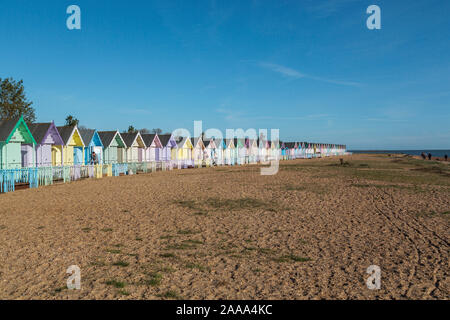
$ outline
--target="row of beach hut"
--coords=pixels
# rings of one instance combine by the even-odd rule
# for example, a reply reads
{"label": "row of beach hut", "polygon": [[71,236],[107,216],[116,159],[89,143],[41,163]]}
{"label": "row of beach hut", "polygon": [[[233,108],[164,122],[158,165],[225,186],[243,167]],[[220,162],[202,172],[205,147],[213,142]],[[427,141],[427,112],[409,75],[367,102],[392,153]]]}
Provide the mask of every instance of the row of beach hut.
{"label": "row of beach hut", "polygon": [[54,122],[27,124],[22,118],[15,120],[0,120],[0,186],[0,192],[11,189],[5,186],[5,181],[11,184],[21,182],[32,186],[43,183],[47,184],[59,179],[66,181],[75,180],[83,176],[90,177],[99,177],[105,175],[117,175],[149,170],[181,168],[218,165],[234,165],[288,159],[321,157],[346,154],[346,146],[342,145],[300,142],[271,141],[266,139],[234,138],[230,139],[193,137],[175,137],[170,134],[121,133],[117,131],[100,131],[72,126],[56,126]]}

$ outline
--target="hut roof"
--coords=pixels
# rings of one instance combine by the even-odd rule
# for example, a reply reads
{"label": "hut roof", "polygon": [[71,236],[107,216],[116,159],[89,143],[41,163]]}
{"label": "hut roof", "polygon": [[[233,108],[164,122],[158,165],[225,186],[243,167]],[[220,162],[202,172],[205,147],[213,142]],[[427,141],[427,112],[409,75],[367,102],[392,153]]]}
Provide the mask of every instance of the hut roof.
{"label": "hut roof", "polygon": [[15,128],[18,121],[19,120],[1,120],[0,123],[0,141],[5,141],[8,139],[12,132]]}
{"label": "hut roof", "polygon": [[151,145],[153,142],[156,136],[156,134],[141,134],[141,136],[146,146],[151,146]]}
{"label": "hut roof", "polygon": [[284,144],[286,148],[294,148],[295,146],[295,142],[285,142]]}
{"label": "hut roof", "polygon": [[217,147],[221,147],[222,145],[223,139],[221,138],[214,138],[214,141]]}
{"label": "hut roof", "polygon": [[224,142],[225,140],[225,145],[228,147],[230,144],[231,143],[233,142],[233,139],[226,139],[225,137]]}
{"label": "hut roof", "polygon": [[42,141],[49,129],[52,124],[53,123],[29,123],[31,124],[27,124],[30,131],[35,139],[37,143],[41,143]]}
{"label": "hut roof", "polygon": [[191,143],[195,149],[196,146],[199,141],[201,141],[203,140],[199,137],[190,137]]}
{"label": "hut roof", "polygon": [[[76,126],[59,126],[61,127],[57,127],[57,129],[62,139],[65,144],[68,144],[71,137],[73,133],[76,128]],[[82,137],[81,139],[83,139]]]}
{"label": "hut roof", "polygon": [[0,141],[3,141],[8,142],[17,127],[18,128],[22,123],[24,127],[25,127],[27,135],[26,140],[28,140],[27,144],[28,143],[36,143],[36,142],[22,116],[21,117],[17,119],[7,120],[0,120]]}
{"label": "hut roof", "polygon": [[[139,134],[140,136],[139,132],[136,132],[132,133],[122,133],[121,135],[124,142],[127,147],[131,147],[136,139]],[[144,143],[145,145],[145,142]]]}
{"label": "hut roof", "polygon": [[239,141],[244,147],[245,145],[245,139],[241,138],[234,138],[233,140],[234,144],[237,148],[238,144]]}
{"label": "hut roof", "polygon": [[158,136],[160,140],[162,145],[165,147],[168,143],[171,137],[171,135],[170,134],[167,134],[163,135],[158,135]]}
{"label": "hut roof", "polygon": [[95,130],[93,129],[79,129],[80,134],[83,140],[86,144],[87,146],[90,143],[93,138],[94,134],[95,134]]}
{"label": "hut roof", "polygon": [[213,140],[211,139],[203,139],[203,143],[206,149],[208,147]]}
{"label": "hut roof", "polygon": [[111,143],[114,138],[118,132],[119,131],[100,131],[98,133],[103,144],[106,147],[110,146]]}
{"label": "hut roof", "polygon": [[175,140],[177,144],[178,148],[182,148],[184,145],[186,141],[187,139],[188,141],[188,137],[177,136]]}

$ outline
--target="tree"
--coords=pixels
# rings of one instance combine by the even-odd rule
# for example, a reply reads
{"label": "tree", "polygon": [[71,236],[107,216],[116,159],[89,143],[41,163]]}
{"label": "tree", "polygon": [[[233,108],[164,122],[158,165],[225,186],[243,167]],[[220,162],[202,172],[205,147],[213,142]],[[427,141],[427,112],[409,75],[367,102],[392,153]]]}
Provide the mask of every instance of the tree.
{"label": "tree", "polygon": [[35,111],[32,106],[31,108],[32,102],[27,100],[23,84],[23,80],[17,81],[11,78],[1,79],[0,77],[0,120],[6,120],[18,118],[23,115],[24,120],[31,123],[36,120]]}
{"label": "tree", "polygon": [[150,130],[146,128],[141,128],[143,129],[137,130],[142,134],[149,134],[150,132]]}
{"label": "tree", "polygon": [[78,126],[79,120],[71,115],[70,115],[66,117],[65,122],[66,120],[65,125],[68,126]]}
{"label": "tree", "polygon": [[158,128],[154,128],[153,130],[152,128],[152,133],[160,135],[162,133],[162,129]]}
{"label": "tree", "polygon": [[131,133],[135,133],[137,130],[133,127],[135,126],[130,125],[128,128],[128,131],[126,132]]}

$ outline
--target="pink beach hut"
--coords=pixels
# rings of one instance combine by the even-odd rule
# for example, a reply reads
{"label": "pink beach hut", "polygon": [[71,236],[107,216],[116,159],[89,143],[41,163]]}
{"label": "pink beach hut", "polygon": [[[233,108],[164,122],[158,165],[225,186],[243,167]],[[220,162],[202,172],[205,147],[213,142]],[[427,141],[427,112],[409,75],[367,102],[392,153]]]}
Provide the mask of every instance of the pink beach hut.
{"label": "pink beach hut", "polygon": [[145,161],[149,161],[153,162],[162,160],[162,152],[163,146],[158,135],[156,134],[141,134],[142,138],[146,147],[145,152]]}

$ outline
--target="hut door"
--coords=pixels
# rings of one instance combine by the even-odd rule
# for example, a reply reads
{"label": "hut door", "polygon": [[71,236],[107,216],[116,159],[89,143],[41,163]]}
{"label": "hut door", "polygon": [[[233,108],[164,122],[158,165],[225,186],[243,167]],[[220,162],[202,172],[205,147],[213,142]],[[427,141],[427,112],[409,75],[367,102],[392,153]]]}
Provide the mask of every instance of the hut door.
{"label": "hut door", "polygon": [[23,149],[23,148],[22,146],[21,155],[22,163],[22,167],[26,167],[28,166],[27,151]]}
{"label": "hut door", "polygon": [[123,163],[123,157],[122,148],[117,148],[117,162],[119,163]]}
{"label": "hut door", "polygon": [[57,152],[58,154],[56,147],[52,147],[51,152],[52,165],[55,165],[53,166],[57,165]]}
{"label": "hut door", "polygon": [[83,164],[83,157],[82,148],[78,147],[75,147],[73,148],[74,152],[74,164]]}

